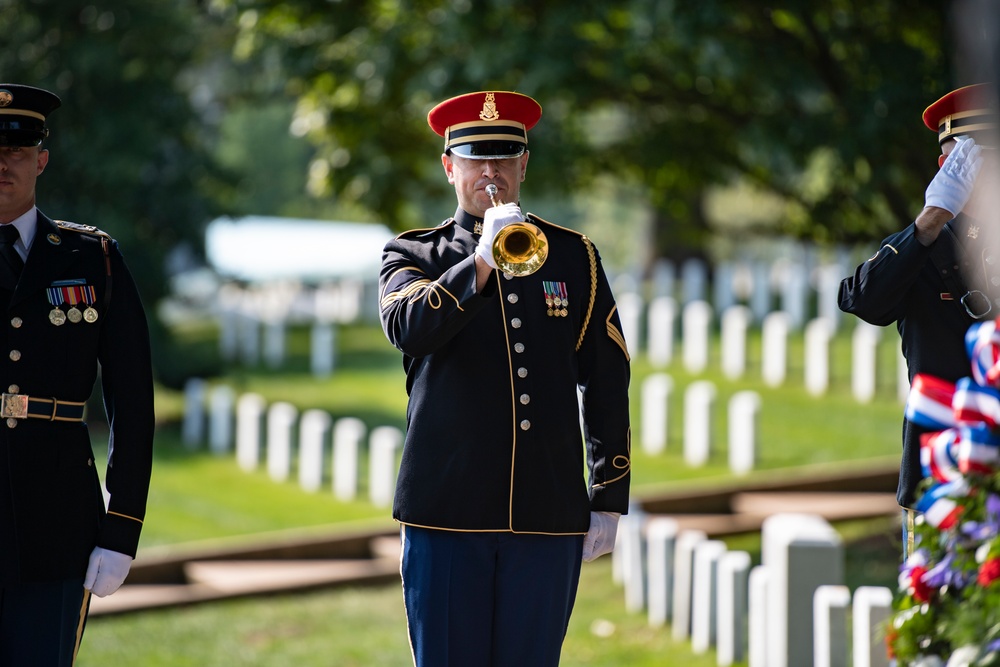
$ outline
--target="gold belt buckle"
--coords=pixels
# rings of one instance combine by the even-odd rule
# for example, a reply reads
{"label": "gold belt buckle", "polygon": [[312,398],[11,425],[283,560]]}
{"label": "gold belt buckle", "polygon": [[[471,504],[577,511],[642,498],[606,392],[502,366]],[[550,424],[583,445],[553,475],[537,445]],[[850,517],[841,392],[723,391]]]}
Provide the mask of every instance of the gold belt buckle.
{"label": "gold belt buckle", "polygon": [[21,394],[17,394],[3,393],[0,399],[0,418],[9,418],[22,419],[27,418],[29,396]]}

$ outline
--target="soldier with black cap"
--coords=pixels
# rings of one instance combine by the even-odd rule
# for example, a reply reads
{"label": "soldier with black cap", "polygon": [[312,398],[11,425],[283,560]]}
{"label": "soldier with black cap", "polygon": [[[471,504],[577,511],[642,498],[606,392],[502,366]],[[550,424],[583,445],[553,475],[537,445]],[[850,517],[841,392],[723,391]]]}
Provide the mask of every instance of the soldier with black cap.
{"label": "soldier with black cap", "polygon": [[[882,241],[878,251],[840,284],[839,307],[878,327],[896,322],[911,382],[917,373],[928,374],[952,383],[970,374],[970,362],[965,349],[965,335],[972,322],[996,317],[1000,303],[1000,253],[993,242],[998,237],[989,233],[997,225],[996,178],[997,127],[995,89],[991,85],[979,84],[952,91],[928,107],[923,114],[924,125],[937,133],[941,152],[938,161],[940,169],[925,191],[925,206],[912,224]],[[897,496],[903,511],[904,557],[912,548],[915,492],[922,477],[920,458],[920,436],[927,431],[903,418],[903,450]]]}
{"label": "soldier with black cap", "polygon": [[[533,665],[539,667],[557,665],[576,593],[582,560],[591,560],[613,549],[619,514],[627,512],[630,474],[630,440],[628,406],[629,358],[614,300],[596,250],[587,237],[529,214],[522,215],[519,196],[528,161],[527,133],[541,117],[541,107],[529,96],[511,92],[476,92],[446,100],[429,111],[428,123],[445,141],[441,165],[459,200],[456,215],[435,228],[406,231],[385,246],[380,277],[381,321],[388,339],[402,351],[409,398],[407,431],[394,502],[393,517],[401,523],[403,591],[413,657],[417,667]],[[515,228],[531,251],[505,250],[493,241],[513,237]]]}
{"label": "soldier with black cap", "polygon": [[[0,533],[0,665],[71,666],[84,630],[91,594],[110,595],[123,583],[135,555],[144,516],[151,469],[153,429],[153,395],[148,330],[141,300],[116,243],[98,228],[50,219],[36,208],[35,181],[48,165],[49,153],[41,144],[49,132],[46,119],[61,103],[54,93],[29,86],[0,83],[0,310]],[[106,487],[110,497],[106,507],[83,410],[99,372],[110,431]]]}

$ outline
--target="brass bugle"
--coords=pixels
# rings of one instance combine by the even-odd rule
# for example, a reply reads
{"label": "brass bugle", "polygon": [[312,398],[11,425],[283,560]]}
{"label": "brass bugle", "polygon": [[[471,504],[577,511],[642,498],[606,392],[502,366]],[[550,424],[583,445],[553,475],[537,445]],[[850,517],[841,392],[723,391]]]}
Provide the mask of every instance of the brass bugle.
{"label": "brass bugle", "polygon": [[[520,277],[529,275],[537,271],[546,261],[548,253],[548,244],[545,234],[538,226],[526,221],[507,224],[497,232],[492,245],[492,255],[499,269],[505,273]],[[494,207],[503,205],[503,202],[495,199],[498,190],[496,185],[491,183],[486,186],[485,191]]]}

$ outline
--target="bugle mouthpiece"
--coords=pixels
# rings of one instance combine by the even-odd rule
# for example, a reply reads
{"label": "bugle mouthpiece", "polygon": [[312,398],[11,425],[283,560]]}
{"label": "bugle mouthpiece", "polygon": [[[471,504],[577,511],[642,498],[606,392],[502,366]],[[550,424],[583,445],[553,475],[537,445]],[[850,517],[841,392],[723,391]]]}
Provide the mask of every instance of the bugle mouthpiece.
{"label": "bugle mouthpiece", "polygon": [[498,189],[496,185],[490,182],[485,188],[485,192],[489,197],[494,207],[500,205],[495,198],[498,192]]}

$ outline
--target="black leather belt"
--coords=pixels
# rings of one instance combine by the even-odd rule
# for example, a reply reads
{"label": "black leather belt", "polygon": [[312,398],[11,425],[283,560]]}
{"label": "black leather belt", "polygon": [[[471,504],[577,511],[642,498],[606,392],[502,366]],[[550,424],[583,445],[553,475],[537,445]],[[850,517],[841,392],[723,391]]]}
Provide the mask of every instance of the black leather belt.
{"label": "black leather belt", "polygon": [[85,402],[63,401],[52,398],[39,398],[17,393],[3,393],[0,399],[0,419],[7,419],[7,425],[17,424],[15,420],[28,418],[41,419],[52,421],[68,421],[75,422],[83,420]]}

